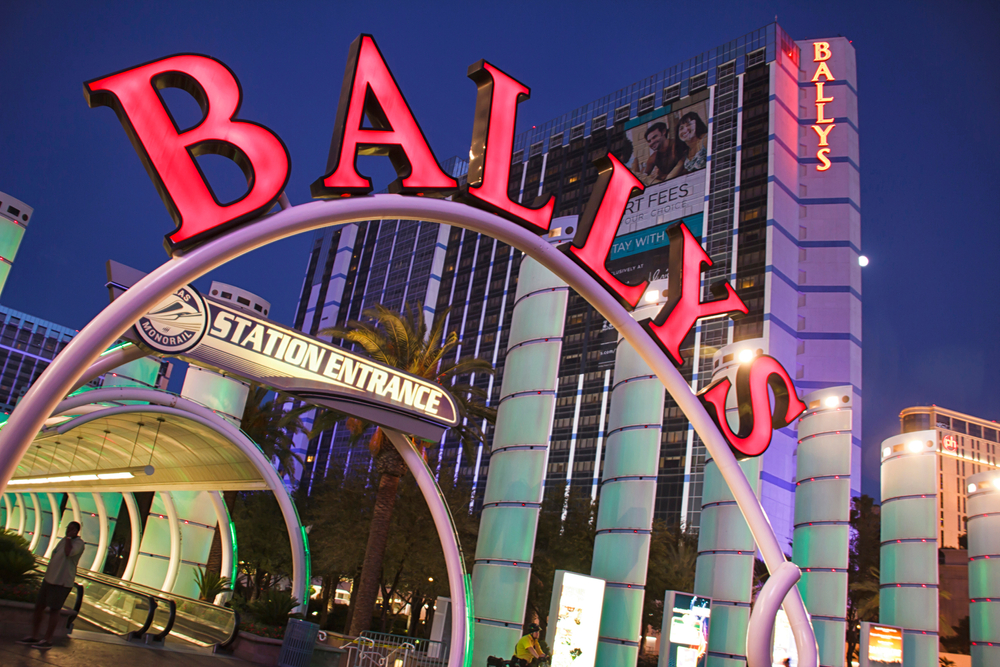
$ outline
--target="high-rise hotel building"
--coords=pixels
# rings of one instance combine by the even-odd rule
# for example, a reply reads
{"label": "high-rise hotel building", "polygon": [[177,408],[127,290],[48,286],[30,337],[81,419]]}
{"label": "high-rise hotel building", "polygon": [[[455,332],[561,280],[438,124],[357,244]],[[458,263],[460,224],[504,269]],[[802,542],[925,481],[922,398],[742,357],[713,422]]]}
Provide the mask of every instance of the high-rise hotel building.
{"label": "high-rise hotel building", "polygon": [[966,479],[974,474],[993,471],[1000,474],[1000,424],[936,406],[906,408],[900,412],[901,433],[929,430],[937,430],[938,514],[938,548],[959,548],[959,537],[967,533],[967,496],[975,490],[970,488]]}
{"label": "high-rise hotel building", "polygon": [[[598,176],[592,161],[610,151],[646,185],[627,210],[607,267],[626,283],[667,276],[667,226],[681,219],[699,237],[714,265],[703,274],[706,300],[711,282],[729,280],[750,310],[736,322],[727,317],[703,318],[687,338],[683,374],[698,391],[712,379],[714,352],[740,340],[777,358],[789,370],[801,395],[826,386],[850,385],[854,394],[852,491],[860,493],[861,317],[859,150],[855,53],[849,41],[842,37],[795,41],[774,23],[671,67],[515,137],[509,195],[527,205],[552,194],[557,200],[551,241],[568,240]],[[294,325],[310,334],[358,318],[364,308],[380,302],[391,308],[418,302],[430,317],[448,307],[448,329],[460,333],[462,353],[494,361],[497,377],[476,377],[494,404],[498,401],[521,253],[493,239],[457,228],[413,220],[375,220],[315,234]],[[617,336],[604,319],[577,294],[571,293],[566,317],[546,483],[596,495],[607,429]],[[656,506],[657,517],[698,527],[706,451],[669,395],[664,404]],[[784,543],[791,541],[796,436],[791,426],[776,432],[762,469],[761,492],[768,513]],[[303,483],[366,456],[350,453],[345,434],[331,431],[303,445]],[[489,444],[469,458],[448,438],[429,455],[441,472],[463,476],[474,483],[478,503],[489,471]],[[545,73],[511,73],[544,96]],[[466,164],[453,158],[446,167],[456,178],[464,177]],[[530,101],[519,112],[530,115]]]}

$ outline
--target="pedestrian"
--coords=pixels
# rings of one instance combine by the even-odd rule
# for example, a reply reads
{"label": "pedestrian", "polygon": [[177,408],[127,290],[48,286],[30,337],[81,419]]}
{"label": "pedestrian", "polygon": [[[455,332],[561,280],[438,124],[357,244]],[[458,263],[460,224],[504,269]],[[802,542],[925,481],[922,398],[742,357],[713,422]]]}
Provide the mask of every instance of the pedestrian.
{"label": "pedestrian", "polygon": [[[16,642],[44,650],[52,647],[52,639],[60,617],[60,611],[74,584],[77,566],[85,547],[85,543],[79,536],[81,525],[74,520],[67,525],[65,536],[53,552],[36,602],[31,635]],[[49,611],[49,618],[44,640],[38,638],[46,606]]]}

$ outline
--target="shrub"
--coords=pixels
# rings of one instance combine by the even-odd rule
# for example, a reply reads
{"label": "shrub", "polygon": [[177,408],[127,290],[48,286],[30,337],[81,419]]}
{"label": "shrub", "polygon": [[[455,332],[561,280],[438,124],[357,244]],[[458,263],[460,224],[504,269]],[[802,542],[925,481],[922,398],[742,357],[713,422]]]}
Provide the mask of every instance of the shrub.
{"label": "shrub", "polygon": [[301,614],[290,614],[299,605],[299,601],[287,591],[270,589],[259,598],[248,605],[248,611],[259,624],[284,627],[289,616],[300,618]]}
{"label": "shrub", "polygon": [[221,576],[219,573],[207,571],[199,567],[195,572],[194,577],[195,581],[199,588],[199,599],[203,601],[214,602],[215,598],[221,593],[232,591],[230,578]]}
{"label": "shrub", "polygon": [[29,542],[14,532],[5,530],[0,532],[0,581],[7,585],[31,583],[37,578],[35,557],[29,548]]}

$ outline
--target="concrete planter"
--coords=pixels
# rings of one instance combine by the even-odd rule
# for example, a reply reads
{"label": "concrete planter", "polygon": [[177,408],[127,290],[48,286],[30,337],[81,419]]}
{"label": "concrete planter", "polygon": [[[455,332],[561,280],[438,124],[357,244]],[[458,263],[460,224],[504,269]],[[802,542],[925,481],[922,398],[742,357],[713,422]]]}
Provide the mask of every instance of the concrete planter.
{"label": "concrete planter", "polygon": [[[30,603],[0,600],[0,637],[17,639],[27,636],[31,633],[32,620],[34,612],[34,604]],[[64,640],[70,635],[66,625],[73,613],[72,610],[63,608],[60,613],[61,619],[57,625],[53,639],[54,643]],[[43,626],[40,632],[44,632],[48,617],[43,618]]]}
{"label": "concrete planter", "polygon": [[[263,637],[246,632],[241,631],[233,645],[232,652],[234,656],[246,661],[262,665],[274,666],[278,664],[281,651],[282,640]],[[347,652],[343,649],[324,645],[317,642],[310,663],[310,667],[339,667],[342,655]]]}

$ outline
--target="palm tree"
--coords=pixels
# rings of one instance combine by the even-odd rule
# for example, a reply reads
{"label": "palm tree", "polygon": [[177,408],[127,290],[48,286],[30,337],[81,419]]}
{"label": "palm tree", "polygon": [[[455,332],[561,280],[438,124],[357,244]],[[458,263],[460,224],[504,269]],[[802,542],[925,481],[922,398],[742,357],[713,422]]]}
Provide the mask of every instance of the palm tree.
{"label": "palm tree", "polygon": [[[484,441],[483,422],[495,423],[496,410],[485,405],[486,393],[483,389],[456,380],[471,374],[491,374],[495,371],[489,362],[475,358],[451,359],[460,342],[457,332],[444,333],[447,311],[439,313],[429,331],[420,305],[408,305],[405,315],[377,303],[362,312],[362,321],[349,321],[345,327],[327,328],[320,333],[361,347],[373,360],[442,385],[453,395],[459,410],[459,424],[452,430],[464,448],[471,448]],[[349,633],[356,636],[370,628],[382,572],[382,564],[399,484],[408,467],[380,428],[376,428],[367,443],[379,478],[366,552]],[[318,416],[310,436],[314,437],[344,416],[328,412]],[[351,418],[347,423],[355,440],[370,430],[372,424]],[[424,443],[414,440],[410,443],[424,455]]]}

